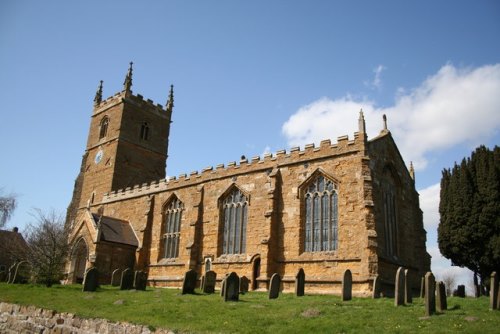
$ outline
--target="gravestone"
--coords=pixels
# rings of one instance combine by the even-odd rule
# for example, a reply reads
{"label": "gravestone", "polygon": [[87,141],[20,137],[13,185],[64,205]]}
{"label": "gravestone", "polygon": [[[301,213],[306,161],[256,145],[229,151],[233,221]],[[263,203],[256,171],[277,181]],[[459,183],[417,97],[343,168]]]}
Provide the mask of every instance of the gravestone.
{"label": "gravestone", "polygon": [[197,275],[196,271],[192,269],[188,271],[185,274],[182,287],[182,294],[194,294],[195,286],[196,288]]}
{"label": "gravestone", "polygon": [[120,283],[120,290],[129,290],[133,288],[133,284],[134,276],[132,271],[130,268],[126,268],[122,273]]}
{"label": "gravestone", "polygon": [[465,285],[458,285],[456,290],[455,290],[453,295],[457,297],[464,298],[465,298]]}
{"label": "gravestone", "polygon": [[271,278],[270,282],[269,291],[269,299],[274,299],[278,298],[281,284],[281,278],[278,273],[274,273]]}
{"label": "gravestone", "polygon": [[342,280],[342,286],[341,297],[342,301],[347,301],[352,299],[352,274],[350,270],[349,269],[344,272]]}
{"label": "gravestone", "polygon": [[421,279],[421,285],[420,294],[420,298],[424,298],[425,296],[425,277],[424,275]]}
{"label": "gravestone", "polygon": [[490,277],[490,308],[491,310],[495,310],[499,308],[498,301],[499,287],[499,283],[498,276],[496,272],[492,272],[492,273]]}
{"label": "gravestone", "polygon": [[98,271],[96,267],[90,267],[92,268],[87,269],[84,275],[82,291],[87,292],[95,292],[98,286]]}
{"label": "gravestone", "polygon": [[145,291],[146,290],[147,282],[147,273],[143,271],[135,271],[134,280],[134,286],[135,290]]}
{"label": "gravestone", "polygon": [[372,298],[375,299],[380,298],[381,292],[381,283],[380,279],[378,275],[376,275],[373,281],[373,283]]}
{"label": "gravestone", "polygon": [[14,263],[14,264],[10,266],[8,272],[7,283],[8,283],[12,284],[17,264],[18,263]]}
{"label": "gravestone", "polygon": [[440,312],[444,312],[442,311],[447,310],[447,303],[446,288],[444,282],[440,281],[436,284],[436,304],[437,310]]}
{"label": "gravestone", "polygon": [[224,301],[238,301],[239,299],[239,286],[240,280],[238,276],[235,272],[232,272],[225,278],[224,283]]}
{"label": "gravestone", "polygon": [[481,288],[479,284],[474,284],[474,296],[475,298],[479,298],[481,295]]}
{"label": "gravestone", "polygon": [[205,277],[206,276],[202,275],[200,281],[200,290],[203,291],[204,291]]}
{"label": "gravestone", "polygon": [[220,295],[221,297],[225,297],[225,291],[226,283],[226,279],[228,276],[228,275],[227,273],[225,277],[221,282],[221,286]]}
{"label": "gravestone", "polygon": [[426,316],[430,316],[436,312],[435,287],[435,280],[434,276],[431,272],[427,272],[425,276],[425,312]]}
{"label": "gravestone", "polygon": [[121,271],[120,269],[116,269],[112,272],[111,281],[111,285],[114,286],[119,286],[120,284],[121,275]]}
{"label": "gravestone", "polygon": [[407,304],[411,304],[412,302],[412,292],[411,279],[410,274],[408,269],[405,269],[404,274],[405,279],[404,290],[404,296],[405,298],[404,303]]}
{"label": "gravestone", "polygon": [[295,277],[295,292],[296,296],[304,296],[305,286],[305,273],[303,269],[301,267]]}
{"label": "gravestone", "polygon": [[404,269],[403,267],[399,267],[396,273],[395,281],[395,285],[394,304],[396,306],[404,305],[405,295],[405,282]]}
{"label": "gravestone", "polygon": [[246,276],[242,276],[240,279],[240,285],[239,290],[240,288],[240,293],[243,294],[247,293],[249,289],[249,280]]}
{"label": "gravestone", "polygon": [[201,290],[205,293],[213,293],[215,292],[216,278],[216,273],[213,271],[207,271],[205,274],[204,279],[203,290]]}
{"label": "gravestone", "polygon": [[3,271],[0,271],[0,282],[4,282],[6,280],[7,276],[7,272],[5,270],[1,270]]}
{"label": "gravestone", "polygon": [[24,284],[28,282],[30,276],[31,270],[31,265],[26,261],[20,261],[15,267],[15,269],[13,278],[11,278],[11,283],[18,284]]}

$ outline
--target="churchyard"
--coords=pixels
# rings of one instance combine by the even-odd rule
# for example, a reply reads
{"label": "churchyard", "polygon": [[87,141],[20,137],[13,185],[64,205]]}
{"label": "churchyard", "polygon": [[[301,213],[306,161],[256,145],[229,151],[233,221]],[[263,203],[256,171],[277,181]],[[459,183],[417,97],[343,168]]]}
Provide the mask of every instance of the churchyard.
{"label": "churchyard", "polygon": [[41,285],[0,283],[0,301],[22,305],[34,305],[41,308],[71,313],[83,318],[103,318],[118,322],[127,322],[147,325],[150,329],[166,328],[178,333],[359,333],[373,332],[394,333],[458,333],[496,333],[500,327],[500,310],[490,310],[489,297],[471,298],[448,297],[446,310],[440,310],[438,306],[433,316],[427,316],[424,298],[413,298],[412,302],[396,307],[394,298],[348,298],[343,300],[341,296],[325,295],[308,295],[306,290],[305,295],[299,297],[294,293],[279,293],[277,297],[266,292],[249,292],[239,295],[236,302],[230,298],[226,299],[218,290],[213,293],[205,293],[197,287],[193,293],[185,293],[180,289],[168,289],[147,287],[144,291],[123,289],[119,286],[105,285],[98,287],[95,292],[82,292],[82,285],[56,285],[50,288]]}

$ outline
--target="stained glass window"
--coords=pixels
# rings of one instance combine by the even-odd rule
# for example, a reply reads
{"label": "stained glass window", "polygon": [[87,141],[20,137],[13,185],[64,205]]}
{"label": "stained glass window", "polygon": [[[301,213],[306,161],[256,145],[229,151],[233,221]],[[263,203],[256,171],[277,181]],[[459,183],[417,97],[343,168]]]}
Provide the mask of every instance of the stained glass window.
{"label": "stained glass window", "polygon": [[164,216],[165,218],[163,235],[164,243],[164,258],[177,258],[179,250],[180,225],[183,206],[181,201],[177,198],[174,198],[166,207]]}

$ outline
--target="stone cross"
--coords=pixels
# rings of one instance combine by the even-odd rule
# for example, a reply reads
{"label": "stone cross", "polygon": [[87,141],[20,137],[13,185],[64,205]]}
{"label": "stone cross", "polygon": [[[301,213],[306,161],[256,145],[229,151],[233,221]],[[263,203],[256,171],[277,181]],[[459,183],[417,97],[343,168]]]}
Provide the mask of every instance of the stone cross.
{"label": "stone cross", "polygon": [[342,282],[342,286],[341,297],[342,301],[347,301],[352,299],[352,274],[350,270],[349,269],[344,272]]}
{"label": "stone cross", "polygon": [[240,281],[238,275],[234,272],[232,272],[225,278],[224,283],[224,301],[238,301],[239,299],[239,285]]}
{"label": "stone cross", "polygon": [[436,312],[435,288],[435,280],[434,276],[431,272],[427,272],[425,276],[425,310],[426,316],[430,316]]}
{"label": "stone cross", "polygon": [[195,286],[196,288],[197,275],[196,271],[192,269],[191,269],[185,273],[182,288],[182,294],[194,294]]}
{"label": "stone cross", "polygon": [[120,290],[129,290],[133,288],[133,284],[134,276],[132,271],[130,268],[126,268],[122,273],[120,283]]}
{"label": "stone cross", "polygon": [[116,269],[112,272],[111,281],[111,285],[114,286],[119,286],[120,284],[121,271],[120,269]]}
{"label": "stone cross", "polygon": [[216,277],[216,273],[213,271],[207,271],[205,274],[204,278],[204,282],[202,291],[205,293],[214,293],[215,291]]}
{"label": "stone cross", "polygon": [[491,310],[495,310],[499,308],[498,302],[499,288],[499,283],[498,276],[496,272],[492,272],[491,276],[490,277],[490,308]]}
{"label": "stone cross", "polygon": [[411,278],[410,273],[408,269],[405,269],[404,273],[405,279],[404,289],[405,291],[404,296],[405,298],[404,303],[407,304],[411,304],[412,302],[412,293]]}
{"label": "stone cross", "polygon": [[376,275],[373,281],[373,283],[372,298],[375,299],[380,298],[381,292],[381,283],[380,279],[378,275]]}
{"label": "stone cross", "polygon": [[270,282],[269,293],[269,299],[274,299],[278,298],[281,284],[281,278],[278,273],[274,273],[271,278]]}
{"label": "stone cross", "polygon": [[447,303],[446,288],[444,282],[440,281],[439,281],[436,286],[436,302],[437,310],[440,312],[447,310]]}
{"label": "stone cross", "polygon": [[305,284],[305,273],[303,269],[301,268],[300,268],[295,278],[295,292],[296,296],[304,296]]}
{"label": "stone cross", "polygon": [[404,305],[405,299],[405,278],[404,271],[405,271],[403,267],[399,267],[396,273],[395,284],[395,291],[394,298],[395,296],[394,305],[397,306]]}
{"label": "stone cross", "polygon": [[85,291],[92,292],[96,291],[96,290],[98,286],[98,272],[97,268],[93,267],[87,269],[85,273],[83,282],[83,286],[82,290]]}

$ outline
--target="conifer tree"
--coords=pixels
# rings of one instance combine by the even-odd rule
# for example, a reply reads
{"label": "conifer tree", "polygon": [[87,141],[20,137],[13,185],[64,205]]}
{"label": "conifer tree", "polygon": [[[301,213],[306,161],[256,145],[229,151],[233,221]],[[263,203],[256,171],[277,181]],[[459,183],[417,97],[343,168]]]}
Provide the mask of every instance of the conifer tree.
{"label": "conifer tree", "polygon": [[472,154],[470,158],[464,158],[459,166],[455,163],[453,169],[446,169],[442,170],[440,201],[439,209],[440,215],[440,223],[438,227],[438,241],[440,252],[455,265],[468,268],[483,281],[494,271],[500,272],[500,148],[496,146],[492,151],[484,146],[480,146]]}

